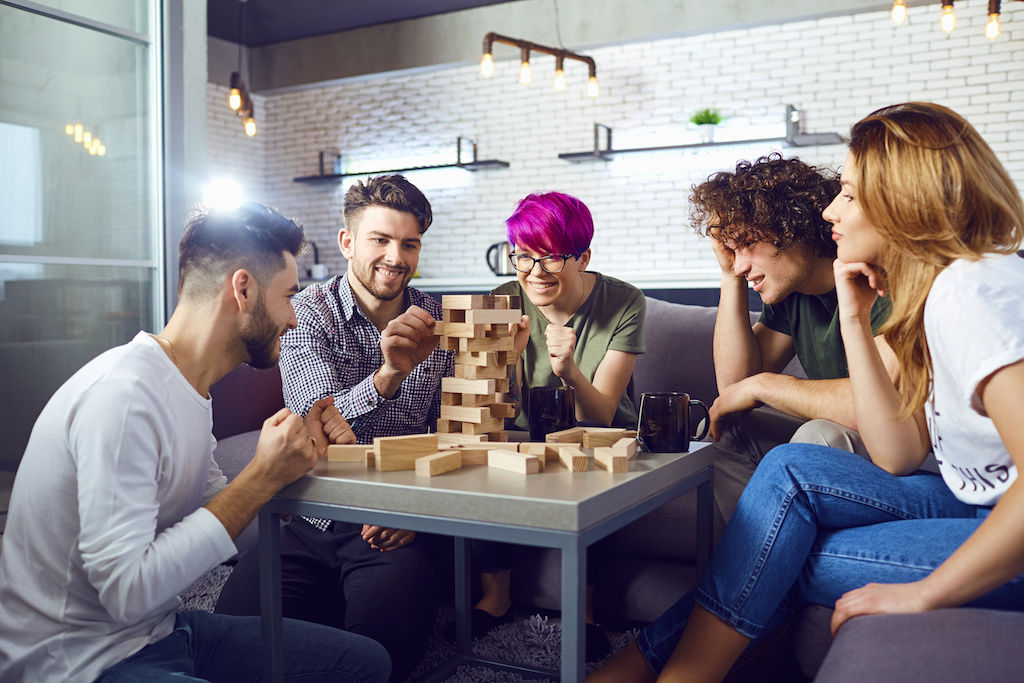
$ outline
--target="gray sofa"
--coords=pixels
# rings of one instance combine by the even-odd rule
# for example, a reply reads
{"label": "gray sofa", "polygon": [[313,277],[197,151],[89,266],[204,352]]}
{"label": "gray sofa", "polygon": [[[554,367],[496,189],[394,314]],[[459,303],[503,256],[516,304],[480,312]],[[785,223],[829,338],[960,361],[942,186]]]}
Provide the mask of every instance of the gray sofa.
{"label": "gray sofa", "polygon": [[[1024,673],[1024,654],[1010,642],[1024,637],[1024,614],[978,610],[950,610],[922,615],[865,617],[852,621],[832,642],[828,627],[831,610],[824,607],[803,608],[777,637],[747,653],[730,676],[730,680],[797,680],[804,676],[824,681],[907,680],[949,681],[1009,680]],[[652,621],[695,583],[695,493],[687,494],[640,519],[597,545],[590,559],[594,569],[596,616],[601,623],[618,624]],[[645,325],[646,353],[638,359],[634,375],[635,395],[649,391],[685,391],[710,406],[717,395],[712,359],[712,337],[716,309],[668,303],[648,297]],[[283,405],[278,370],[256,371],[242,365],[212,388],[217,461],[231,478],[253,454],[261,421]],[[560,602],[560,566],[557,551],[530,549],[520,554],[513,582],[513,598],[516,606],[558,610]],[[716,539],[725,526],[716,509],[714,523]],[[251,528],[241,544],[253,544],[256,534]],[[803,375],[795,361],[786,372]]]}

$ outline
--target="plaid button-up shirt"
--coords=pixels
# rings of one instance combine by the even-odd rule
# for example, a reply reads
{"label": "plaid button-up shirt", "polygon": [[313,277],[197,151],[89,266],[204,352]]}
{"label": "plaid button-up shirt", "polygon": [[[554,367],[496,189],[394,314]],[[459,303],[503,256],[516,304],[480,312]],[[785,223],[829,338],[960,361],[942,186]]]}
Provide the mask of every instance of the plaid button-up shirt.
{"label": "plaid button-up shirt", "polygon": [[[331,395],[335,396],[335,405],[351,425],[359,443],[371,443],[377,436],[395,436],[433,431],[440,413],[441,378],[454,373],[454,355],[437,347],[404,381],[391,400],[380,395],[373,382],[373,375],[384,364],[379,342],[382,336],[374,324],[364,316],[355,300],[346,276],[341,275],[324,282],[310,285],[292,299],[299,326],[283,335],[281,344],[280,365],[285,405],[295,414],[305,415],[318,399]],[[404,295],[406,305],[417,305],[437,320],[442,320],[442,309],[437,300],[409,286]],[[323,531],[329,526],[329,521],[309,520]]]}

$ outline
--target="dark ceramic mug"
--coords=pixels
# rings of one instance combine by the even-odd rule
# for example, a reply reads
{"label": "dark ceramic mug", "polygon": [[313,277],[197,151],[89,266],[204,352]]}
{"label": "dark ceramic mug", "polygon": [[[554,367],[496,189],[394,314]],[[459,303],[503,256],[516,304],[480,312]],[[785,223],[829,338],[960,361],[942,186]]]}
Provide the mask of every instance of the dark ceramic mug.
{"label": "dark ceramic mug", "polygon": [[[641,394],[637,431],[640,444],[649,452],[688,452],[690,439],[699,440],[706,436],[709,424],[707,407],[699,400],[691,399],[687,393],[675,392],[654,392]],[[700,418],[691,420],[691,406],[700,408],[703,412],[704,428],[700,435],[694,435],[693,430],[700,422]]]}
{"label": "dark ceramic mug", "polygon": [[576,426],[574,394],[574,389],[570,386],[556,386],[554,387],[535,387],[529,389],[528,402],[528,416],[530,428],[530,439],[534,442],[544,442],[546,434],[570,428]]}

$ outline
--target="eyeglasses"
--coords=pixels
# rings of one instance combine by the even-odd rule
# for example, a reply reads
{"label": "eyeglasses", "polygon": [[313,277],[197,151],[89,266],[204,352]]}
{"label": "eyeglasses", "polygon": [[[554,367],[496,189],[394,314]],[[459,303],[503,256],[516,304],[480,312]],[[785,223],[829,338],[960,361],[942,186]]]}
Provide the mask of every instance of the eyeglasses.
{"label": "eyeglasses", "polygon": [[543,271],[549,273],[553,274],[561,272],[564,268],[568,260],[576,257],[571,254],[554,254],[539,258],[535,258],[523,253],[514,252],[509,255],[509,259],[516,270],[521,272],[528,273],[533,270],[534,264],[539,263]]}

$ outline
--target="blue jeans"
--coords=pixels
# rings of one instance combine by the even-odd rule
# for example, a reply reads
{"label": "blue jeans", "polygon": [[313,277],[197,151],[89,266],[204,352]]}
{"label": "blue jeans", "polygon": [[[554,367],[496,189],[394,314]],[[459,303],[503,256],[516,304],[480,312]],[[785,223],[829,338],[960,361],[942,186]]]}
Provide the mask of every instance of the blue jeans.
{"label": "blue jeans", "polygon": [[[116,683],[174,681],[206,681],[231,683],[262,680],[260,617],[239,617],[213,614],[201,611],[178,612],[172,633],[108,669],[97,679],[97,683]],[[390,673],[390,661],[384,647],[365,637],[312,623],[284,619],[284,668],[286,681],[309,683],[336,681],[347,683],[386,682]]]}
{"label": "blue jeans", "polygon": [[[780,625],[793,607],[809,604],[832,606],[842,594],[871,582],[902,583],[924,579],[971,535],[990,510],[961,502],[952,494],[939,475],[921,472],[902,477],[893,476],[855,454],[811,444],[786,444],[773,449],[756,469],[719,544],[708,571],[700,584],[639,634],[636,644],[653,671],[660,673],[677,645],[695,601],[748,638],[756,640]],[[970,605],[1024,611],[1024,577],[1020,577],[970,603]]]}

